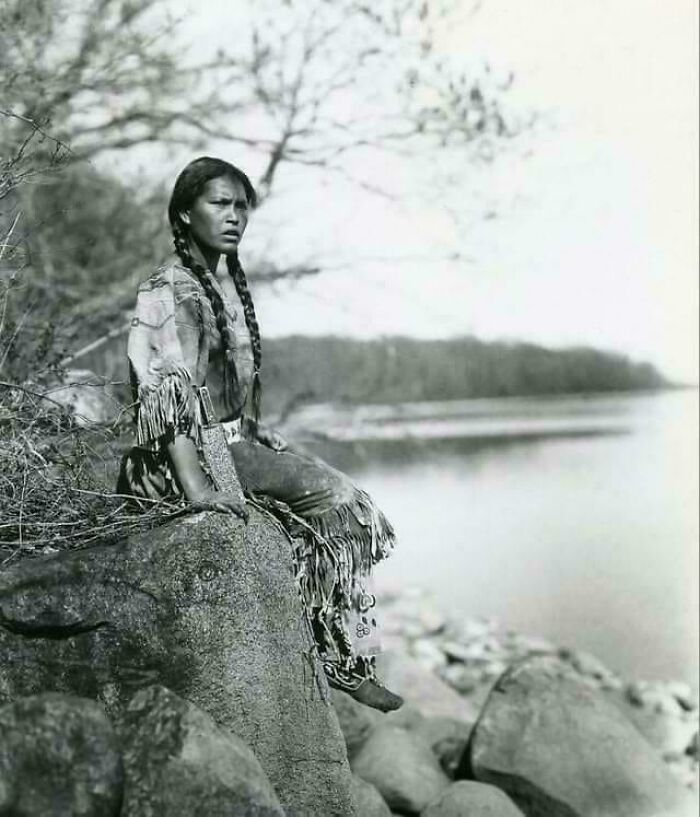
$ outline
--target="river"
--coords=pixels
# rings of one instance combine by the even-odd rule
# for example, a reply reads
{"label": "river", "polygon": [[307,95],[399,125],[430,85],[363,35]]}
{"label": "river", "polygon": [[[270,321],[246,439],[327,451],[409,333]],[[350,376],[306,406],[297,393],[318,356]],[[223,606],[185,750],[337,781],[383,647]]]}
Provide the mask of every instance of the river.
{"label": "river", "polygon": [[298,428],[314,428],[330,439],[313,443],[314,449],[346,471],[373,495],[396,527],[400,544],[391,558],[377,568],[378,586],[415,584],[431,592],[446,612],[497,619],[504,627],[593,652],[626,678],[682,679],[698,686],[698,392],[687,390],[651,394],[550,398],[514,398],[347,408],[310,406],[295,417]]}

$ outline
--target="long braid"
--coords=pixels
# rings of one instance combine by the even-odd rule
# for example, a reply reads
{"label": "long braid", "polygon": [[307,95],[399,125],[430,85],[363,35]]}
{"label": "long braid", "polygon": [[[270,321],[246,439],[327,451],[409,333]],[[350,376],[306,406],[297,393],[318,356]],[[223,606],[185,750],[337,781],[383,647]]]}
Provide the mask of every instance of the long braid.
{"label": "long braid", "polygon": [[[173,232],[175,249],[183,264],[193,272],[201,283],[210,301],[221,337],[225,355],[224,397],[229,408],[237,410],[241,407],[234,405],[234,396],[240,393],[238,373],[235,364],[235,338],[229,328],[222,299],[215,286],[213,274],[192,258],[187,239],[188,232],[181,218],[181,214],[189,210],[209,181],[224,176],[232,179],[243,186],[248,205],[254,209],[257,203],[255,190],[248,177],[242,170],[223,160],[210,157],[201,157],[189,163],[176,180],[168,207],[168,216]],[[252,422],[257,425],[261,412],[261,394],[260,371],[262,358],[260,332],[254,306],[245,275],[236,255],[227,256],[227,267],[242,305],[247,328],[250,336],[253,357],[252,402]]]}
{"label": "long braid", "polygon": [[232,410],[238,409],[233,400],[239,392],[238,383],[238,374],[235,362],[235,339],[229,327],[222,298],[215,288],[211,271],[198,262],[192,257],[183,227],[175,223],[172,228],[175,250],[184,265],[192,271],[202,285],[209,300],[221,338],[224,355],[224,384],[223,395],[226,406]]}
{"label": "long braid", "polygon": [[252,384],[252,397],[253,419],[256,425],[259,421],[261,408],[261,391],[260,374],[262,359],[262,349],[260,331],[253,301],[248,285],[246,276],[237,255],[227,256],[227,268],[242,304],[247,328],[250,335],[254,368]]}

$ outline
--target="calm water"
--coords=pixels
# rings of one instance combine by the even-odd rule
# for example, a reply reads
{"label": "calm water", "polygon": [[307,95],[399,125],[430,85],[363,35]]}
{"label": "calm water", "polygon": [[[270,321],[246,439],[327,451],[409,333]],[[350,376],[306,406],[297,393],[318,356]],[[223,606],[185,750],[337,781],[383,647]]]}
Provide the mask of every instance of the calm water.
{"label": "calm water", "polygon": [[400,548],[376,573],[381,584],[415,584],[433,591],[446,611],[497,618],[505,626],[592,651],[626,677],[686,679],[698,687],[698,393],[686,391],[652,395],[554,399],[512,399],[349,409],[310,408],[302,419],[346,442],[318,446],[320,452],[350,472],[372,494],[395,524]]}

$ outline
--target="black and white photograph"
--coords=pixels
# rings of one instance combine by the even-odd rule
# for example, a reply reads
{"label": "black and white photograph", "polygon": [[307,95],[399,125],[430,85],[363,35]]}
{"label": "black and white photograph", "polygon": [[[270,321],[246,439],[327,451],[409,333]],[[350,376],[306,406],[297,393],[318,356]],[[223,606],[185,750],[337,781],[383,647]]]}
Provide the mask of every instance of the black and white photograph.
{"label": "black and white photograph", "polygon": [[700,807],[699,297],[700,293],[699,17],[693,0],[0,0],[0,817],[691,817]]}

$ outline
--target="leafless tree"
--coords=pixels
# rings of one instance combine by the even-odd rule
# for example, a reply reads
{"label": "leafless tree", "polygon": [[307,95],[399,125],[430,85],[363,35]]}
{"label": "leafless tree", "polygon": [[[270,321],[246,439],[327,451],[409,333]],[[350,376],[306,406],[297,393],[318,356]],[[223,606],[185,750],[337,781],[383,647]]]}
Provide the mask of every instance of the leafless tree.
{"label": "leafless tree", "polygon": [[[503,114],[502,102],[509,80],[499,86],[484,72],[474,76],[435,52],[436,31],[473,7],[473,0],[373,0],[257,0],[254,12],[227,45],[199,56],[207,47],[193,48],[183,38],[187,27],[170,13],[168,0],[6,0],[0,13],[0,68],[3,74],[3,107],[40,127],[50,127],[54,137],[71,146],[73,161],[150,142],[190,145],[221,138],[263,152],[266,158],[260,181],[262,198],[269,193],[281,165],[289,163],[342,171],[342,156],[368,145],[402,150],[418,141],[435,146],[480,140],[500,140],[516,131]],[[5,120],[0,135],[7,142],[16,130],[17,121]]]}
{"label": "leafless tree", "polygon": [[[506,117],[504,100],[512,77],[498,82],[490,72],[444,56],[439,41],[446,28],[473,11],[475,0],[260,0],[243,11],[235,33],[220,46],[188,42],[188,23],[171,14],[171,0],[5,0],[0,9],[0,71],[3,76],[0,124],[1,155],[13,157],[4,178],[30,180],[28,174],[53,165],[60,153],[61,164],[76,164],[99,155],[150,143],[196,146],[224,140],[262,154],[262,170],[257,184],[262,202],[276,192],[282,169],[294,165],[348,176],[348,160],[354,152],[375,149],[412,154],[443,148],[491,146],[503,143],[522,126]],[[48,267],[37,278],[38,291],[64,299],[59,309],[65,327],[88,326],[79,316],[87,314],[98,320],[124,320],[116,305],[132,295],[134,274],[144,259],[115,256],[99,265],[103,280],[98,283],[94,261],[68,280],[66,243],[54,224],[48,239],[42,242],[42,228],[36,228],[34,263]],[[250,270],[252,278],[267,284],[319,273],[321,266],[312,261],[281,266],[262,261]],[[54,275],[52,255],[61,244],[62,277]],[[353,177],[354,182],[372,190],[373,179]],[[160,225],[140,220],[138,234]],[[69,347],[93,342],[84,337],[66,342]],[[103,197],[119,194],[105,185]],[[77,231],[76,243],[85,249],[86,243]],[[85,232],[95,234],[94,219]],[[30,125],[32,143],[24,143]],[[33,161],[25,162],[30,144]]]}

